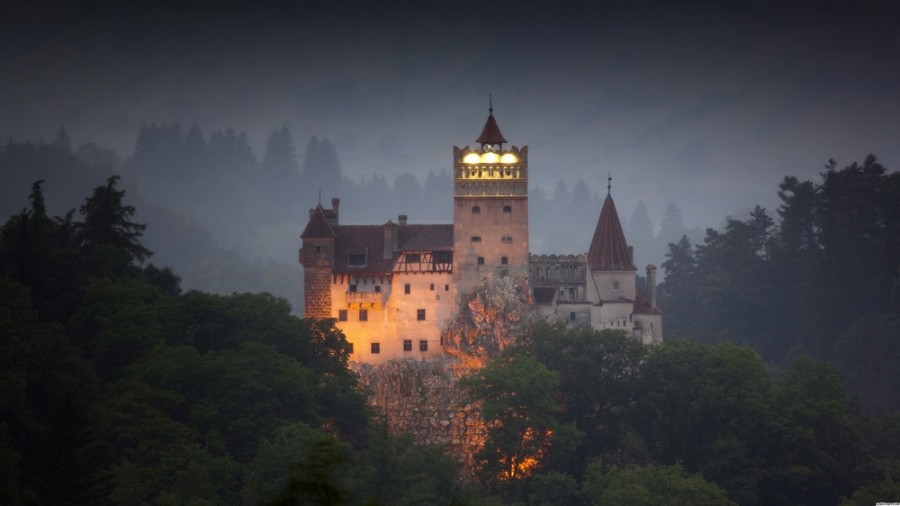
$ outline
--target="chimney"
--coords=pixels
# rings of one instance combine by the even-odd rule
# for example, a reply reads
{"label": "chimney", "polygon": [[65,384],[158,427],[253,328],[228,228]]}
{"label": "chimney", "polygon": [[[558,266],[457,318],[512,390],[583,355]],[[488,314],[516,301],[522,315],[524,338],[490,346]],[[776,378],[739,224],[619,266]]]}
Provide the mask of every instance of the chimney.
{"label": "chimney", "polygon": [[398,234],[397,225],[389,220],[384,226],[383,258],[387,259],[392,257],[397,248]]}
{"label": "chimney", "polygon": [[627,252],[629,261],[633,266],[634,258],[634,250],[633,246],[628,245],[630,246],[627,246]]}
{"label": "chimney", "polygon": [[398,217],[399,225],[401,226],[405,226],[407,225],[408,215],[404,214],[400,214]]}
{"label": "chimney", "polygon": [[656,273],[657,267],[653,264],[648,264],[646,268],[646,273],[649,302],[651,308],[655,309],[657,308],[656,295]]}
{"label": "chimney", "polygon": [[340,198],[334,196],[331,200],[332,204],[332,208],[334,216],[334,220],[333,225],[339,225],[339,214]]}

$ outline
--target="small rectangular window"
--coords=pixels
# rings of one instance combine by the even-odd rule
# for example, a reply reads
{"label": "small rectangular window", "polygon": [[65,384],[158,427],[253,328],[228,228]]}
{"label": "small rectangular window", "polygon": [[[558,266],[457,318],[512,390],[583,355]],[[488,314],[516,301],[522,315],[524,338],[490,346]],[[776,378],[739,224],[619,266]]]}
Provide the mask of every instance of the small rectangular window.
{"label": "small rectangular window", "polygon": [[503,236],[501,240],[502,240],[502,243],[509,244],[511,244],[513,241],[511,236]]}
{"label": "small rectangular window", "polygon": [[316,254],[320,254],[321,252],[321,247],[320,245],[316,245],[315,248],[315,252]]}
{"label": "small rectangular window", "polygon": [[404,293],[406,294],[410,294],[411,292],[411,285],[408,283],[404,285]]}
{"label": "small rectangular window", "polygon": [[431,283],[433,284],[430,284],[430,290],[433,291],[435,290],[435,284]]}
{"label": "small rectangular window", "polygon": [[503,212],[506,213],[511,213],[512,209],[511,206],[507,205],[503,207]]}
{"label": "small rectangular window", "polygon": [[570,312],[569,318],[572,322],[576,321],[576,312]]}
{"label": "small rectangular window", "polygon": [[353,293],[357,292],[357,284],[350,284],[349,287],[349,292]]}
{"label": "small rectangular window", "polygon": [[367,321],[368,319],[368,311],[365,309],[360,309],[359,312],[359,321]]}
{"label": "small rectangular window", "polygon": [[381,291],[381,285],[376,285],[374,286],[374,290],[376,293],[380,293]]}
{"label": "small rectangular window", "polygon": [[354,344],[352,343],[347,343],[348,347],[348,353],[352,354],[353,352],[354,354]]}
{"label": "small rectangular window", "polygon": [[445,291],[449,291],[449,285],[447,284],[445,284],[444,289]]}
{"label": "small rectangular window", "polygon": [[407,253],[405,256],[405,261],[408,263],[419,263],[421,260],[421,255],[418,253]]}
{"label": "small rectangular window", "polygon": [[481,242],[481,237],[479,236],[475,236],[471,237],[471,242]]}
{"label": "small rectangular window", "polygon": [[376,343],[371,343],[371,353],[374,354],[379,354],[380,352],[380,343],[374,342]]}
{"label": "small rectangular window", "polygon": [[477,265],[484,265],[484,257],[477,257]]}
{"label": "small rectangular window", "polygon": [[426,310],[424,309],[418,309],[417,312],[417,320],[422,321],[426,320]]}
{"label": "small rectangular window", "polygon": [[338,319],[340,321],[347,321],[347,310],[339,310]]}
{"label": "small rectangular window", "polygon": [[366,255],[357,253],[349,253],[348,256],[348,266],[366,266]]}
{"label": "small rectangular window", "polygon": [[501,265],[507,265],[508,263],[508,257],[504,256],[502,257],[501,258]]}
{"label": "small rectangular window", "polygon": [[408,352],[412,351],[412,340],[407,339],[403,341],[403,350],[404,352]]}
{"label": "small rectangular window", "polygon": [[422,352],[427,352],[428,350],[428,341],[426,340],[420,340],[419,343],[419,351]]}

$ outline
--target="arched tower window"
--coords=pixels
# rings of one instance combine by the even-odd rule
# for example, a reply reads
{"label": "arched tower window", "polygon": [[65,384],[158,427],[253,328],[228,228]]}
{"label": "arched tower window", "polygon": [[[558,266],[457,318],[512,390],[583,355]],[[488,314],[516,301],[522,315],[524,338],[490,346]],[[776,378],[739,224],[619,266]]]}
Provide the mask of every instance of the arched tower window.
{"label": "arched tower window", "polygon": [[505,205],[502,211],[505,213],[511,213],[512,209],[513,208],[509,205]]}
{"label": "arched tower window", "polygon": [[475,214],[479,214],[481,210],[480,207],[481,206],[476,205],[474,206],[472,206],[472,213]]}

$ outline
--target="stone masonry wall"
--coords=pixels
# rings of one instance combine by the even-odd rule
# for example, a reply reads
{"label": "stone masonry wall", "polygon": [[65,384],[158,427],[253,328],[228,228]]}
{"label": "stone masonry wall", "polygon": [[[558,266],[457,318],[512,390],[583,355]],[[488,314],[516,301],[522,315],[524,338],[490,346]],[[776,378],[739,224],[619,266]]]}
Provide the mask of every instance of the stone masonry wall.
{"label": "stone masonry wall", "polygon": [[417,444],[437,445],[443,447],[456,460],[461,480],[470,481],[474,479],[476,467],[475,455],[483,446],[486,436],[486,431],[477,406],[465,404],[462,393],[456,386],[458,377],[448,360],[427,362],[411,360],[401,360],[377,365],[367,364],[358,364],[353,367],[360,376],[361,384],[372,393],[371,402],[386,418],[391,431],[396,434],[411,434]]}
{"label": "stone masonry wall", "polygon": [[306,268],[304,274],[304,316],[324,318],[332,317],[331,313],[331,286],[332,276],[330,268]]}

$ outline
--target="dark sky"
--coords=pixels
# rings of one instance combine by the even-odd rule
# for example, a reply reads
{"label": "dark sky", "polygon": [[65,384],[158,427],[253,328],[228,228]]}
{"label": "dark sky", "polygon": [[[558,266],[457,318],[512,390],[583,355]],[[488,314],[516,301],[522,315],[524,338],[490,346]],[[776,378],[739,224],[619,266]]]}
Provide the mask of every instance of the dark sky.
{"label": "dark sky", "polygon": [[691,225],[714,226],[726,215],[759,203],[773,209],[777,184],[787,174],[814,179],[830,157],[843,166],[873,153],[894,171],[900,163],[900,8],[898,1],[783,1],[455,2],[219,2],[216,7],[192,8],[183,3],[31,2],[5,7],[0,29],[0,135],[18,140],[48,138],[64,123],[76,143],[94,141],[130,155],[138,128],[147,122],[196,122],[207,132],[229,126],[246,131],[259,155],[271,131],[288,125],[301,151],[310,135],[329,138],[337,147],[345,173],[353,177],[378,172],[389,177],[407,171],[423,179],[430,169],[451,167],[451,146],[473,144],[486,117],[489,93],[502,131],[512,145],[529,145],[532,183],[550,190],[561,176],[571,184],[581,177],[599,191],[612,171],[619,212],[626,218],[638,199],[643,199],[655,220],[669,201],[677,201]]}

